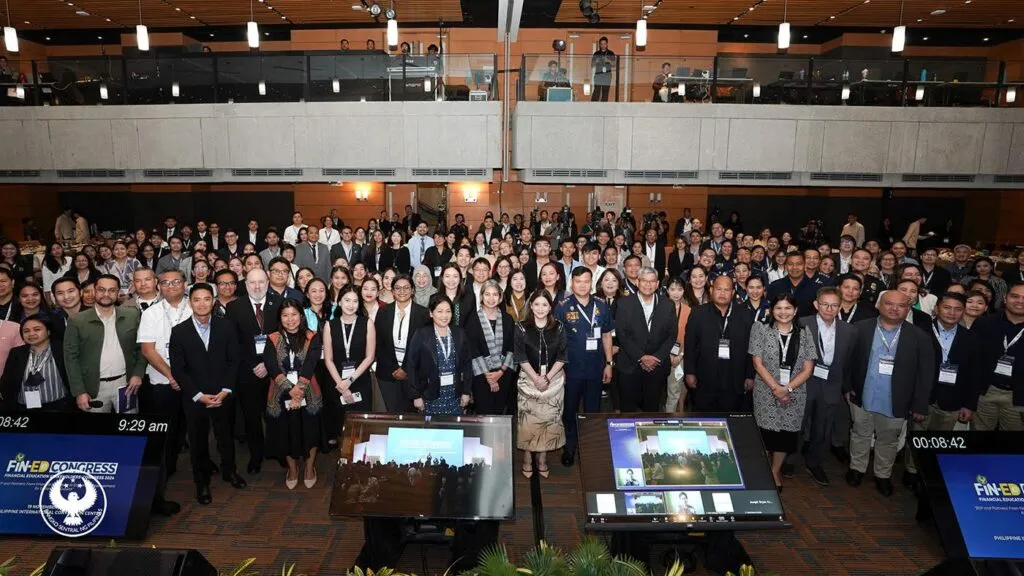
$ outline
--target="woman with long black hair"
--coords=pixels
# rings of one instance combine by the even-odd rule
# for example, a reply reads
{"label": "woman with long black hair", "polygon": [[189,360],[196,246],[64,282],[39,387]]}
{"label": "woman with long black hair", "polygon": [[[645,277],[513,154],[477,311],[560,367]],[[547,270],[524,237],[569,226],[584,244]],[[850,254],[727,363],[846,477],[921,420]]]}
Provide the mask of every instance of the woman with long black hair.
{"label": "woman with long black hair", "polygon": [[473,377],[471,348],[465,332],[454,321],[452,303],[447,296],[439,293],[432,297],[430,303],[431,324],[418,329],[412,337],[404,363],[409,377],[405,382],[407,395],[417,410],[429,415],[461,415],[470,401]]}
{"label": "woman with long black hair", "polygon": [[504,414],[509,407],[509,398],[512,393],[514,368],[513,355],[515,321],[501,309],[502,290],[494,279],[485,281],[480,291],[481,301],[475,313],[470,315],[465,325],[465,329],[471,348],[473,375],[472,393],[476,413],[493,415]]}
{"label": "woman with long black hair", "polygon": [[44,257],[42,263],[42,287],[47,300],[52,305],[54,302],[52,292],[52,285],[55,280],[63,276],[70,270],[72,261],[71,257],[66,256],[62,244],[56,242],[51,244],[49,250]]}
{"label": "woman with long black hair", "polygon": [[325,411],[324,425],[329,441],[335,443],[340,433],[345,413],[350,410],[368,412],[372,406],[372,387],[370,370],[375,358],[376,334],[374,323],[365,316],[358,313],[361,305],[359,290],[350,284],[341,290],[338,303],[339,314],[326,325],[323,333],[324,351],[324,362],[333,384],[329,393],[325,387],[325,396],[331,404]]}

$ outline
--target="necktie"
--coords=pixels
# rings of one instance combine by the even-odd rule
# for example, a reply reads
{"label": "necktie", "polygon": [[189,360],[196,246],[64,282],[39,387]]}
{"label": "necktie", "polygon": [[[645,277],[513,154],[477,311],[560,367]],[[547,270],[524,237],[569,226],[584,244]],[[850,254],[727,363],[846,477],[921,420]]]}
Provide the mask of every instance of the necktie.
{"label": "necktie", "polygon": [[425,252],[425,238],[424,236],[420,236],[420,244],[419,263],[421,263],[422,264]]}
{"label": "necktie", "polygon": [[311,250],[313,254],[314,261],[314,265],[318,263],[318,253],[317,248],[315,244],[311,243],[310,246]]}
{"label": "necktie", "polygon": [[140,302],[140,307],[142,311],[144,311],[148,309],[151,305],[151,303]]}
{"label": "necktie", "polygon": [[264,323],[264,315],[262,309],[262,303],[255,303],[255,313],[257,322],[259,326],[261,332],[263,331]]}

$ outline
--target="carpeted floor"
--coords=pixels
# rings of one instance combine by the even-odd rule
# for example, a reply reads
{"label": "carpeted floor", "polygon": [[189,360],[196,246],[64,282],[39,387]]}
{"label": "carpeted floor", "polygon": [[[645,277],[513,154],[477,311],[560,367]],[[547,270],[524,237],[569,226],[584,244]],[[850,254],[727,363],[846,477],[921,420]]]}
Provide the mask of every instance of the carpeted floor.
{"label": "carpeted floor", "polygon": [[[361,522],[333,520],[327,516],[332,463],[324,456],[318,463],[320,483],[310,491],[301,486],[292,492],[284,486],[285,471],[269,461],[260,475],[249,479],[249,488],[239,491],[218,480],[213,485],[214,504],[205,507],[196,504],[186,455],[181,456],[182,469],[171,479],[167,497],[182,503],[182,513],[172,518],[154,518],[148,538],[142,543],[120,542],[122,546],[138,545],[198,549],[217,567],[225,570],[252,556],[263,575],[280,574],[283,563],[297,563],[296,575],[340,575],[350,566],[362,544]],[[914,522],[916,499],[900,486],[892,498],[884,498],[875,491],[870,475],[859,489],[852,489],[842,481],[843,467],[831,460],[828,469],[834,485],[822,489],[810,481],[802,467],[785,488],[782,499],[793,529],[740,534],[758,569],[786,576],[809,575],[898,576],[919,574],[938,562],[943,555],[934,530]],[[541,481],[546,541],[557,546],[570,549],[584,535],[580,513],[581,498],[578,468],[565,469],[552,458],[552,477]],[[516,558],[535,545],[529,481],[516,474],[516,521],[503,524],[500,540]],[[17,555],[13,575],[22,576],[44,562],[53,546],[68,544],[55,539],[8,538],[0,540],[0,561]],[[398,568],[422,575],[421,551],[415,546],[407,549]],[[448,558],[444,549],[427,549],[428,574],[443,574]],[[665,572],[661,562],[667,547],[656,547],[650,560],[654,574]],[[107,545],[106,541],[77,542],[73,545]],[[248,460],[243,449],[237,457],[240,464]]]}

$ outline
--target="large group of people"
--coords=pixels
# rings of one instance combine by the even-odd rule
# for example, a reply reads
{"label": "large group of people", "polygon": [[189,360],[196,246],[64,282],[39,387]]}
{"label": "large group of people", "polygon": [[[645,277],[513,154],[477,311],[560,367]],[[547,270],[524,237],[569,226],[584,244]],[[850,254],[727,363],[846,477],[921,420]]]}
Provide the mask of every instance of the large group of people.
{"label": "large group of people", "polygon": [[[1007,271],[965,245],[944,246],[915,219],[904,237],[870,237],[852,213],[834,241],[813,222],[795,232],[745,234],[738,213],[706,226],[687,210],[672,227],[663,214],[646,217],[639,227],[630,212],[593,215],[579,230],[567,210],[530,216],[488,213],[474,231],[459,213],[451,226],[431,227],[408,205],[405,216],[383,214],[354,230],[333,211],[310,225],[298,211],[281,233],[251,220],[240,233],[212,222],[180,223],[170,216],[156,229],[139,229],[132,236],[78,239],[75,210],[63,212],[54,227],[55,239],[40,259],[24,255],[13,241],[0,245],[0,406],[6,410],[139,412],[165,415],[172,424],[165,471],[173,475],[184,446],[189,450],[198,502],[211,503],[210,478],[216,473],[237,489],[247,485],[235,464],[235,441],[245,438],[248,475],[259,474],[266,459],[282,464],[288,489],[315,486],[317,454],[335,450],[347,410],[437,415],[514,414],[524,476],[549,476],[548,454],[560,451],[562,465],[573,466],[578,446],[576,415],[583,412],[754,412],[779,489],[801,457],[815,482],[829,484],[823,463],[830,452],[848,465],[847,483],[860,485],[873,449],[875,483],[888,496],[903,427],[1024,430],[1024,255]],[[912,453],[908,448],[903,481],[917,486]],[[154,510],[171,514],[179,507],[159,497]],[[220,461],[214,464],[208,446],[212,428]]]}

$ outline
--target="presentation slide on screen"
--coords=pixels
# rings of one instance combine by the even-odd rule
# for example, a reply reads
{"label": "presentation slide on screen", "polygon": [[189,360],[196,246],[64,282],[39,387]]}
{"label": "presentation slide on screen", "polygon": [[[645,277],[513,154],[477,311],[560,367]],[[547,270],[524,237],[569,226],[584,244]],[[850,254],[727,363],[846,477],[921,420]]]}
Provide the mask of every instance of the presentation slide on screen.
{"label": "presentation slide on screen", "polygon": [[726,419],[688,419],[657,421],[639,421],[631,419],[608,419],[608,428],[616,485],[619,489],[628,490],[686,488],[744,488],[741,470],[737,459]]}
{"label": "presentation slide on screen", "polygon": [[962,454],[938,454],[937,458],[969,556],[976,558],[1009,559],[1024,559],[1024,455]]}
{"label": "presentation slide on screen", "polygon": [[147,438],[140,436],[121,436],[0,433],[0,454],[3,470],[0,474],[0,534],[120,537],[125,533]]}

